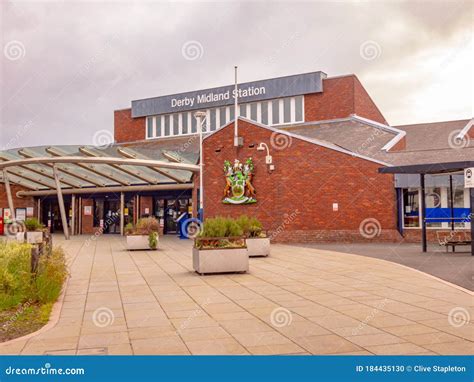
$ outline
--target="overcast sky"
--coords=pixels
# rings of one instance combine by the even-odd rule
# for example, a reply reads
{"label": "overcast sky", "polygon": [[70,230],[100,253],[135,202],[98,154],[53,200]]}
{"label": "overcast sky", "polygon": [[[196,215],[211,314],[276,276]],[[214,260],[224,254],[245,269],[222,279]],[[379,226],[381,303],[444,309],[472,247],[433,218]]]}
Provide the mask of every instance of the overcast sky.
{"label": "overcast sky", "polygon": [[2,37],[0,115],[0,149],[47,144],[91,144],[96,130],[113,130],[113,110],[130,107],[131,100],[224,85],[233,83],[233,65],[239,65],[239,78],[242,82],[320,70],[331,76],[353,73],[357,75],[391,125],[471,118],[473,114],[473,95],[474,81],[473,2],[448,1],[372,2],[353,1],[339,2],[194,2],[157,2],[32,1],[2,0],[0,7]]}

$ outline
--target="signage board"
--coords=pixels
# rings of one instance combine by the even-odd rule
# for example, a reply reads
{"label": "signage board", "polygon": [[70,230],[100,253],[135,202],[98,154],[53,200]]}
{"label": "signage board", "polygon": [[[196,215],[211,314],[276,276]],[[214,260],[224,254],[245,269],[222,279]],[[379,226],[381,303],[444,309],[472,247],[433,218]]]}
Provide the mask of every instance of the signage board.
{"label": "signage board", "polygon": [[474,188],[474,168],[466,168],[464,171],[464,182],[465,188]]}
{"label": "signage board", "polygon": [[233,105],[235,96],[237,93],[238,102],[243,103],[266,100],[299,95],[322,92],[323,90],[322,80],[326,77],[325,73],[320,71],[309,73],[289,76],[238,84],[238,90],[236,94],[234,85],[225,86],[183,93],[132,101],[132,118],[154,115],[210,108],[224,106]]}

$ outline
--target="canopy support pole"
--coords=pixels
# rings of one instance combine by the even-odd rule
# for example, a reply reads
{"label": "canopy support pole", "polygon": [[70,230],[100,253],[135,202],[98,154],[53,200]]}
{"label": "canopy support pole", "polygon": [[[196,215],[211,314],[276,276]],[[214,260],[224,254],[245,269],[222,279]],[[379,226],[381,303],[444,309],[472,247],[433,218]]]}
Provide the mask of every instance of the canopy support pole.
{"label": "canopy support pole", "polygon": [[453,186],[453,180],[452,175],[449,175],[450,191],[450,206],[451,206],[450,210],[451,224],[451,229],[453,232],[455,228],[454,211],[454,205]]}
{"label": "canopy support pole", "polygon": [[421,197],[421,212],[422,234],[422,252],[427,252],[427,243],[426,222],[426,210],[425,189],[425,174],[420,174]]}
{"label": "canopy support pole", "polygon": [[75,194],[72,194],[71,199],[71,207],[72,211],[71,218],[71,235],[75,236],[75,230],[76,224],[75,226],[76,210],[76,201]]}
{"label": "canopy support pole", "polygon": [[120,233],[122,237],[124,234],[124,194],[122,191],[120,194]]}
{"label": "canopy support pole", "polygon": [[15,212],[12,195],[10,183],[7,170],[3,168],[3,177],[5,185],[5,187],[7,195],[8,204],[10,211],[11,220],[14,221],[16,220]]}
{"label": "canopy support pole", "polygon": [[470,188],[470,215],[471,235],[471,255],[474,256],[474,224],[473,219],[474,221],[474,188]]}
{"label": "canopy support pole", "polygon": [[53,165],[53,170],[55,181],[58,200],[62,222],[63,229],[64,235],[66,240],[69,240],[69,232],[67,222],[66,212],[65,209],[63,196],[58,172],[56,165]]}

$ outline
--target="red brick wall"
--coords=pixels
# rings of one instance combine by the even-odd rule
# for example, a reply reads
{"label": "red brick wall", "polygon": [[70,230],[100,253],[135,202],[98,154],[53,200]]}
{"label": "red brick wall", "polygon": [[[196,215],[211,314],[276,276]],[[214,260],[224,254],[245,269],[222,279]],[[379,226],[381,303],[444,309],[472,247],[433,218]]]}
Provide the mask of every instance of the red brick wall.
{"label": "red brick wall", "polygon": [[[403,234],[404,242],[411,243],[421,243],[421,238],[422,234],[421,229],[404,229]],[[446,229],[427,229],[427,241],[434,244],[439,243],[437,235],[437,231],[441,231],[445,232],[451,230],[448,228]],[[470,235],[470,231],[461,229],[461,230],[456,229],[455,232],[466,232]]]}
{"label": "red brick wall", "polygon": [[[265,229],[274,233],[274,241],[323,241],[340,240],[365,241],[358,229],[364,219],[376,219],[383,230],[377,240],[400,240],[399,234],[396,230],[395,193],[392,176],[378,173],[379,164],[357,158],[294,138],[290,142],[289,147],[278,149],[276,143],[287,138],[282,135],[276,136],[269,130],[244,121],[239,121],[239,135],[244,138],[244,147],[237,149],[232,146],[233,126],[228,126],[204,140],[204,205],[205,217],[249,215],[258,217],[262,222]],[[228,205],[222,203],[223,192],[225,181],[223,174],[223,161],[237,158],[242,161],[249,157],[253,157],[255,166],[255,177],[253,183],[257,191],[258,203],[250,205]],[[264,161],[266,153],[255,150],[259,142],[268,143],[276,168],[274,172],[269,173]],[[333,203],[338,203],[339,208],[338,212],[333,212]]]}
{"label": "red brick wall", "polygon": [[[21,208],[34,207],[34,216],[37,217],[37,205],[33,197],[26,197],[18,198],[15,194],[19,191],[29,191],[26,188],[19,186],[11,184],[11,188],[13,200],[14,208]],[[5,186],[3,183],[0,183],[0,208],[4,209],[9,208]]]}
{"label": "red brick wall", "polygon": [[131,109],[125,109],[123,110],[118,110],[114,111],[114,137],[116,142],[127,142],[141,140],[145,139],[146,135],[146,117],[135,118],[131,118]]}
{"label": "red brick wall", "polygon": [[336,78],[330,78],[323,80],[323,92],[307,95],[305,95],[305,122],[318,121],[349,117],[352,113],[382,123],[386,123],[385,119],[376,106],[355,75],[350,75]]}

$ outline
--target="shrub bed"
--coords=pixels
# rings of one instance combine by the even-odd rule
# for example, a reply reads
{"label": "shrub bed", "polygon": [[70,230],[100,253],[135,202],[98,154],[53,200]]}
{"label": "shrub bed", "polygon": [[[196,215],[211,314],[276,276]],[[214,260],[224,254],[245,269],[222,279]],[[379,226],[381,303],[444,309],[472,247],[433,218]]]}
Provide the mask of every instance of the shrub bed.
{"label": "shrub bed", "polygon": [[35,331],[47,323],[52,306],[59,296],[67,273],[64,251],[60,248],[54,248],[50,256],[41,255],[36,273],[31,273],[31,245],[14,242],[0,241],[0,343]]}

